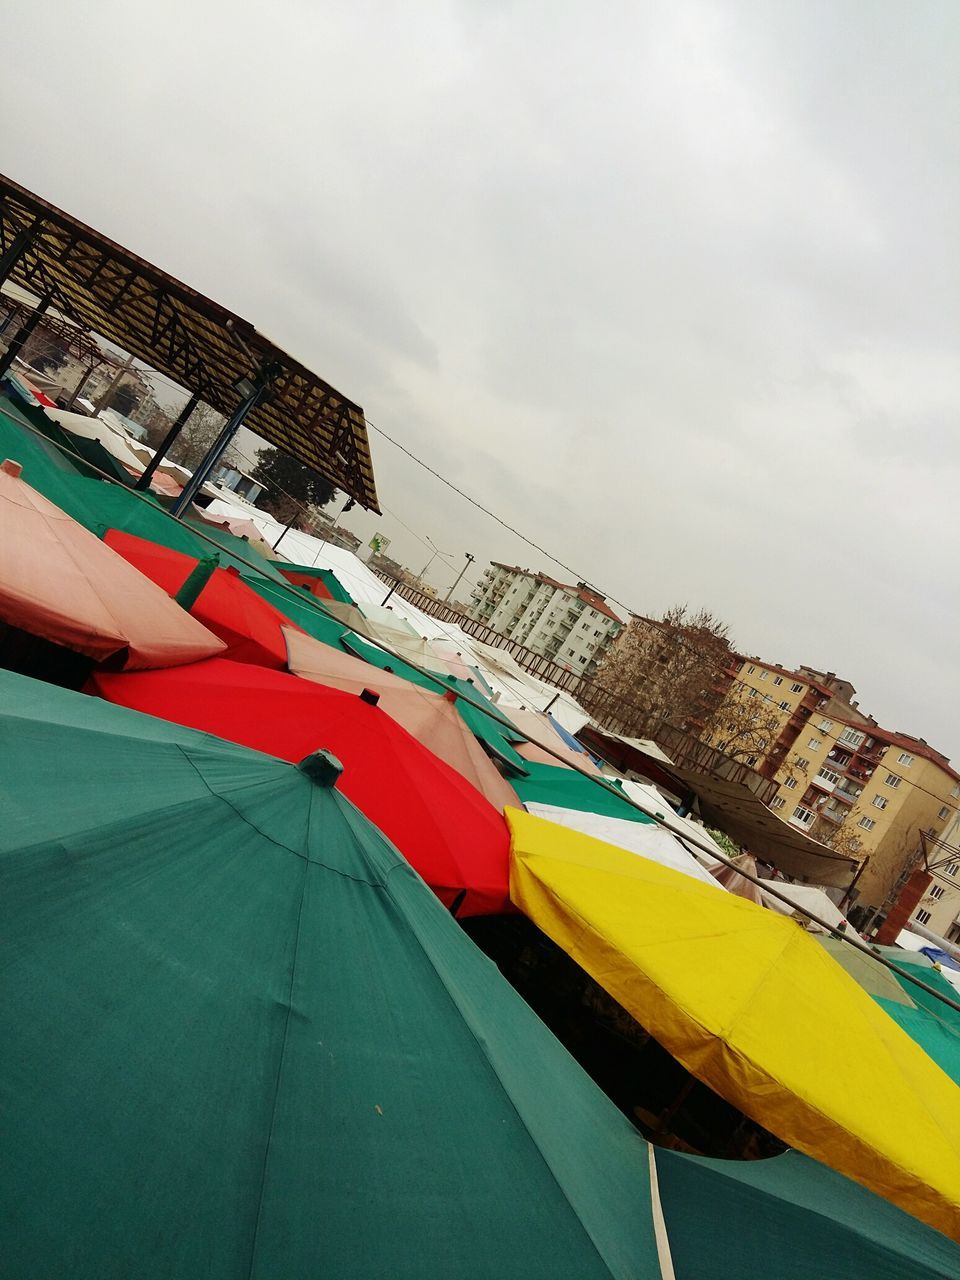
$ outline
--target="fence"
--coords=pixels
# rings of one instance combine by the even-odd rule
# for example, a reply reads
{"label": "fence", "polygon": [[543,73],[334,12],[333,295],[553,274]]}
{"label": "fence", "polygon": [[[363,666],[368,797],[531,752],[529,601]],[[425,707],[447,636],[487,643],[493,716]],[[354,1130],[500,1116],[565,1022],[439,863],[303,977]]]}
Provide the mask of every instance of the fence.
{"label": "fence", "polygon": [[491,647],[505,651],[527,672],[560,690],[569,693],[605,729],[628,736],[647,737],[659,726],[662,717],[654,709],[641,707],[588,678],[566,668],[455,608],[393,578],[379,570],[374,570],[380,578],[391,586],[393,591],[428,615],[457,626],[470,636]]}

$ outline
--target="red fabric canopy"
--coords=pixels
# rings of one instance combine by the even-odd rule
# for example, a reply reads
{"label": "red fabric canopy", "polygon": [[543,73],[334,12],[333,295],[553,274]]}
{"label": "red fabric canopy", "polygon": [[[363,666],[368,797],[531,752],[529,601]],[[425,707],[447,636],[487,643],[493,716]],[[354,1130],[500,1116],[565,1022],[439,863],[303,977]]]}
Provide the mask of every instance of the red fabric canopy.
{"label": "red fabric canopy", "polygon": [[[285,615],[247,586],[234,569],[216,568],[189,612],[227,645],[226,655],[233,660],[286,670],[287,656],[281,626],[296,627]],[[199,562],[194,558],[156,543],[112,528],[105,533],[104,542],[173,597]]]}
{"label": "red fabric canopy", "polygon": [[216,659],[164,672],[125,675],[97,674],[88,686],[106,700],[216,735],[296,763],[321,747],[331,750],[345,765],[339,788],[392,841],[447,906],[464,890],[467,894],[457,914],[485,914],[508,910],[509,833],[503,817],[469,782],[421,744],[381,709],[361,697],[321,686],[298,677],[224,659]]}
{"label": "red fabric canopy", "polygon": [[178,663],[191,663],[224,651],[219,640],[93,534],[21,479],[17,462],[6,460],[0,466],[0,621],[101,662],[110,658],[129,667],[169,666]]}

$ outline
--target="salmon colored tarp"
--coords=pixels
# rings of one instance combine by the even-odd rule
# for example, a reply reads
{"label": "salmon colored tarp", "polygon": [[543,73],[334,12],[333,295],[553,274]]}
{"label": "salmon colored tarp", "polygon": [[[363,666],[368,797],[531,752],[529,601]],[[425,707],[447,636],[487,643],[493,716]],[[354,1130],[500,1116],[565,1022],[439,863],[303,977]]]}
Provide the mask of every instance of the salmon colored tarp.
{"label": "salmon colored tarp", "polygon": [[515,749],[525,761],[564,767],[573,767],[599,777],[600,771],[586,752],[580,752],[569,746],[553,728],[544,713],[528,708],[503,707],[503,712],[530,741],[515,740]]}
{"label": "salmon colored tarp", "polygon": [[127,675],[97,672],[88,688],[112,702],[239,743],[295,763],[318,749],[329,749],[345,766],[339,787],[395,845],[447,906],[466,893],[457,914],[486,914],[509,910],[508,876],[509,836],[503,816],[462,776],[425,747],[381,709],[357,696],[266,668],[219,658],[173,671]]}
{"label": "salmon colored tarp", "polygon": [[[191,614],[225,643],[226,656],[234,660],[281,669],[286,669],[286,651],[281,626],[295,628],[296,624],[247,586],[234,569],[215,568],[190,610]],[[171,596],[175,596],[199,562],[191,556],[120,530],[110,529],[105,534],[105,542]]]}
{"label": "salmon colored tarp", "polygon": [[960,1088],[809,934],[790,918],[564,827],[513,809],[506,811],[512,837],[511,894],[514,903],[640,1022],[692,1074],[788,1144],[854,1180],[954,1239],[960,1239]]}
{"label": "salmon colored tarp", "polygon": [[497,809],[521,805],[518,796],[487,755],[456,710],[452,698],[425,689],[392,673],[378,669],[360,659],[319,641],[294,628],[283,626],[290,672],[324,686],[358,695],[367,688],[379,697],[379,706],[418,740],[479,789]]}
{"label": "salmon colored tarp", "polygon": [[101,662],[127,648],[124,664],[128,669],[171,666],[191,662],[223,652],[223,643],[112,549],[20,478],[18,464],[8,461],[0,465],[0,621]]}

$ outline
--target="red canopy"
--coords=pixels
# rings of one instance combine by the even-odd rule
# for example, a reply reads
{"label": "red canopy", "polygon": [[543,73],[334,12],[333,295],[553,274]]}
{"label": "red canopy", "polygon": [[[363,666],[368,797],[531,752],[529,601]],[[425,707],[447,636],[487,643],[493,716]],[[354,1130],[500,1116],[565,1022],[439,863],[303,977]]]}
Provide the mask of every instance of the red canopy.
{"label": "red canopy", "polygon": [[[286,670],[287,656],[281,626],[296,627],[294,623],[245,584],[234,568],[215,568],[189,612],[227,644],[226,656],[238,661]],[[104,542],[173,597],[199,562],[195,558],[153,542],[112,528],[105,533]]]}
{"label": "red canopy", "polygon": [[216,659],[164,672],[123,675],[96,674],[89,687],[107,700],[213,734],[293,762],[322,747],[331,750],[345,766],[340,789],[380,828],[448,906],[463,891],[467,892],[457,914],[485,914],[508,910],[509,835],[504,819],[474,786],[420,743],[378,707],[357,696],[253,665]]}
{"label": "red canopy", "polygon": [[381,670],[352,655],[291,628],[283,627],[290,672],[324,686],[359,695],[368,688],[379,696],[379,706],[418,740],[479,789],[500,812],[506,806],[521,807],[519,797],[484,751],[450,700],[454,696],[432,692],[389,672]]}
{"label": "red canopy", "polygon": [[222,642],[93,534],[20,478],[20,465],[8,459],[0,465],[0,621],[101,662],[126,650],[123,661],[127,667],[167,666],[201,659],[223,651]]}

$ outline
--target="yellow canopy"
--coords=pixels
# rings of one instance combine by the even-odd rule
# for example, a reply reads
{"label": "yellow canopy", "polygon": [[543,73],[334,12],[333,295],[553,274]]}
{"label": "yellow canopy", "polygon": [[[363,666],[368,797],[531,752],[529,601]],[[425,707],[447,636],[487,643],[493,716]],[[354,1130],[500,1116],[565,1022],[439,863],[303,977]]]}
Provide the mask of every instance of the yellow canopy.
{"label": "yellow canopy", "polygon": [[617,1000],[694,1075],[790,1145],[841,1172],[955,1239],[960,1238],[960,1089],[810,936],[791,919],[580,833],[508,807],[506,813],[512,833],[511,896],[515,904]]}

